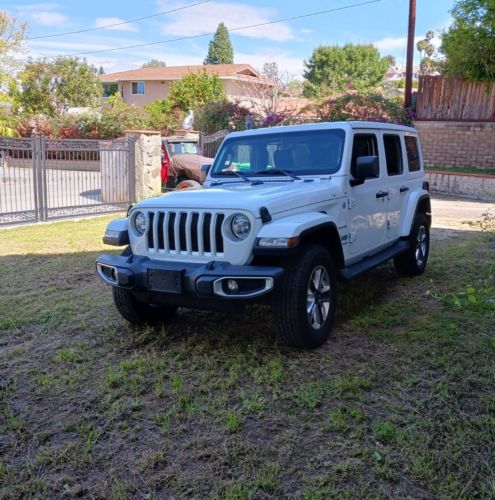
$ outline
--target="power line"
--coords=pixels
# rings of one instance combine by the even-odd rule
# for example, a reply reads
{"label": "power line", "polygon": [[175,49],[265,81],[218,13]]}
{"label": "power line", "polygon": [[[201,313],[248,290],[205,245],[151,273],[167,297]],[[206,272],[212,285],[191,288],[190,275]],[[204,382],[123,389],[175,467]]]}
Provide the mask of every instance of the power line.
{"label": "power line", "polygon": [[[245,30],[279,23],[289,21],[301,19],[329,13],[353,8],[370,4],[378,3],[384,0],[369,0],[363,2],[326,10],[299,15],[262,23],[233,28],[229,28],[229,32]],[[69,54],[62,54],[55,56],[51,56],[48,58],[65,57],[71,57],[95,54],[123,50],[132,49],[141,47],[168,43],[215,35],[215,32],[201,34],[181,37],[166,40],[137,44],[113,48]]]}
{"label": "power line", "polygon": [[183,10],[200,5],[210,2],[212,0],[203,0],[203,1],[192,4],[185,6],[179,7],[171,10],[159,12],[155,14],[143,17],[111,24],[103,26],[74,31],[40,36],[32,37],[26,39],[28,40],[35,40],[42,39],[65,36],[83,33],[115,27],[140,21],[164,15]]}

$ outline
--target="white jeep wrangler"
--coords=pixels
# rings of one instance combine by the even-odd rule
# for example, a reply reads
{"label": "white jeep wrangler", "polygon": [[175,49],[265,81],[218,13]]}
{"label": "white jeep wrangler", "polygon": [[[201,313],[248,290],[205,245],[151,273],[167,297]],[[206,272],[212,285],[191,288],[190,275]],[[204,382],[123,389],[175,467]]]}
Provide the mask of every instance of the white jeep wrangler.
{"label": "white jeep wrangler", "polygon": [[103,239],[106,244],[126,247],[120,256],[104,254],[97,259],[97,271],[101,278],[112,286],[115,305],[125,319],[136,324],[167,320],[180,307],[230,311],[250,303],[271,304],[276,328],[282,341],[290,346],[316,348],[327,339],[333,323],[336,304],[337,279],[349,280],[393,258],[398,273],[416,276],[425,270],[429,251],[430,201],[417,134],[414,128],[371,122],[334,122],[236,132],[226,137],[217,154],[202,188],[170,193],[139,202],[130,209],[128,217],[110,222]]}

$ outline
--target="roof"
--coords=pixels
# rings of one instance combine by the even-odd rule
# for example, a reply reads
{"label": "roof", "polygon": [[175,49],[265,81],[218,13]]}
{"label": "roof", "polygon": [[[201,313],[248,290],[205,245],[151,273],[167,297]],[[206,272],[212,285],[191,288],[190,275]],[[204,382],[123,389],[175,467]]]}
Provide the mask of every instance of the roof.
{"label": "roof", "polygon": [[261,128],[237,132],[233,132],[227,137],[233,137],[251,135],[259,135],[301,131],[302,132],[318,130],[324,130],[340,128],[349,129],[349,128],[356,129],[392,130],[412,133],[416,134],[417,132],[415,128],[396,124],[380,122],[356,121],[342,121],[338,122],[328,122],[310,123],[298,125],[284,126],[280,126],[268,128]]}
{"label": "roof", "polygon": [[215,65],[199,65],[177,66],[150,68],[143,68],[100,75],[98,76],[102,82],[112,82],[134,80],[176,80],[180,79],[189,73],[205,71],[210,75],[217,75],[221,78],[237,77],[263,79],[250,64],[217,64]]}

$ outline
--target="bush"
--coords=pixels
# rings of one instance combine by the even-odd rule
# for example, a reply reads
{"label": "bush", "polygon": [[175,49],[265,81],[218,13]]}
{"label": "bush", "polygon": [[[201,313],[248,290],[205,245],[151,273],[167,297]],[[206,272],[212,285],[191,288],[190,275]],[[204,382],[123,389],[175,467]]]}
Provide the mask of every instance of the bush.
{"label": "bush", "polygon": [[108,99],[99,112],[95,112],[76,115],[67,114],[50,117],[40,115],[29,118],[20,118],[14,129],[23,137],[29,137],[34,134],[39,134],[49,137],[71,139],[114,139],[122,136],[127,129],[144,128],[148,126],[146,114],[135,106],[128,106],[117,94]]}
{"label": "bush", "polygon": [[155,130],[159,131],[166,135],[171,133],[180,127],[184,117],[184,113],[177,107],[173,103],[170,99],[163,99],[154,101],[144,107],[147,114],[147,123],[149,128]]}
{"label": "bush", "polygon": [[[238,131],[246,129],[246,118],[252,114],[250,110],[238,104],[225,100],[220,100],[207,103],[202,108],[197,111],[195,122],[195,128],[206,134],[211,134],[220,130]],[[254,117],[252,121],[257,121]]]}
{"label": "bush", "polygon": [[225,94],[223,90],[222,82],[217,75],[208,75],[205,70],[197,73],[189,73],[185,76],[171,85],[169,96],[168,98],[174,106],[184,111],[193,110],[201,107],[210,102],[220,100],[225,98]]}
{"label": "bush", "polygon": [[318,103],[314,109],[318,117],[323,121],[337,121],[358,120],[387,122],[399,124],[410,124],[415,115],[404,110],[400,100],[386,98],[380,94],[373,93],[365,94],[349,91],[339,97],[327,99]]}

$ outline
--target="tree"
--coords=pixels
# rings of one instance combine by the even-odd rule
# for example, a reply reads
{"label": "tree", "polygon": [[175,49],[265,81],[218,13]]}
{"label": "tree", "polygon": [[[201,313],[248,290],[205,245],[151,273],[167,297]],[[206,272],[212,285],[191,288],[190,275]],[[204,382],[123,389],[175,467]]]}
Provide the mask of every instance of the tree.
{"label": "tree", "polygon": [[151,59],[151,60],[147,62],[142,65],[142,68],[153,68],[166,67],[166,63],[163,61],[156,59]]}
{"label": "tree", "polygon": [[314,50],[310,60],[304,62],[307,69],[304,74],[306,80],[305,84],[304,93],[307,97],[311,97],[345,91],[350,88],[357,90],[369,90],[381,83],[390,61],[388,57],[381,58],[378,50],[372,45],[361,45],[347,44],[342,47],[338,46],[320,46]]}
{"label": "tree", "polygon": [[420,54],[420,74],[424,75],[431,74],[439,68],[439,62],[432,57],[436,54],[436,49],[432,42],[431,42],[435,35],[431,30],[426,33],[425,38],[417,42],[416,47]]}
{"label": "tree", "polygon": [[[5,89],[14,85],[14,81],[13,74],[19,63],[15,58],[15,55],[23,50],[22,44],[25,38],[27,26],[25,23],[19,23],[16,17],[11,16],[4,11],[0,11],[0,89]],[[1,101],[6,101],[10,99],[0,91]]]}
{"label": "tree", "polygon": [[22,107],[24,112],[32,114],[40,113],[53,115],[69,107],[92,107],[98,105],[102,94],[102,84],[96,76],[96,68],[85,61],[75,58],[60,57],[51,62],[44,60],[31,61],[26,64],[24,69],[18,76],[21,88],[17,90],[17,102]]}
{"label": "tree", "polygon": [[103,66],[100,66],[97,72],[98,75],[103,75],[105,74],[105,70],[104,70]]}
{"label": "tree", "polygon": [[396,59],[395,57],[391,55],[387,55],[388,56],[384,56],[383,60],[384,59],[387,63],[389,67],[395,67],[396,65]]}
{"label": "tree", "polygon": [[442,36],[441,52],[445,55],[444,70],[446,74],[463,77],[473,81],[495,81],[495,7],[494,0],[458,0],[451,12],[453,19],[453,24]]}
{"label": "tree", "polygon": [[232,64],[234,61],[234,57],[233,48],[230,39],[228,29],[222,21],[218,26],[215,34],[209,45],[208,54],[203,64]]}
{"label": "tree", "polygon": [[209,75],[205,70],[198,72],[191,72],[171,85],[169,94],[169,98],[173,105],[184,111],[191,109],[193,110],[204,105],[208,102],[225,98],[225,95],[222,84],[217,75]]}

